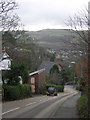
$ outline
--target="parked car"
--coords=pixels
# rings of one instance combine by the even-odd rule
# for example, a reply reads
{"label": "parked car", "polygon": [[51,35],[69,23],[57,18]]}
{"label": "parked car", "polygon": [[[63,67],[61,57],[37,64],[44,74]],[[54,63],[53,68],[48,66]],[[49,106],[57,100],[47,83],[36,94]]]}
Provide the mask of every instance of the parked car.
{"label": "parked car", "polygon": [[47,92],[47,96],[52,95],[57,96],[57,92],[56,88],[52,87],[49,87]]}

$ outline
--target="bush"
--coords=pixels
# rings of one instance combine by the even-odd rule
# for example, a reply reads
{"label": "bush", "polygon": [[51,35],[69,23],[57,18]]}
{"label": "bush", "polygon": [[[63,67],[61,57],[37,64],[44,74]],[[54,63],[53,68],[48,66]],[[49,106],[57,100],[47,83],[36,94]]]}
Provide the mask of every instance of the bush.
{"label": "bush", "polygon": [[64,90],[64,85],[56,85],[56,87],[54,88],[56,88],[58,92],[63,92]]}
{"label": "bush", "polygon": [[5,99],[14,100],[18,99],[20,96],[20,91],[18,87],[17,86],[13,86],[7,85],[4,87],[4,95]]}
{"label": "bush", "polygon": [[87,118],[88,116],[88,98],[86,94],[83,94],[78,101],[78,111],[79,113],[81,118]]}
{"label": "bush", "polygon": [[22,98],[28,97],[31,96],[31,89],[29,85],[25,84],[21,85],[7,85],[3,86],[4,90],[4,99],[9,100],[16,100]]}
{"label": "bush", "polygon": [[47,86],[41,86],[40,89],[40,94],[41,94],[45,95],[47,90],[46,87]]}
{"label": "bush", "polygon": [[25,93],[25,97],[30,96],[31,96],[31,87],[29,85],[25,84],[24,87]]}
{"label": "bush", "polygon": [[28,76],[29,78],[28,73],[28,66],[23,62],[21,62],[17,64],[13,63],[12,62],[11,70],[10,71],[6,71],[3,76],[4,79],[8,79],[7,84],[10,85],[18,85],[20,81],[19,76],[21,76],[23,80],[24,85],[26,83],[28,83]]}

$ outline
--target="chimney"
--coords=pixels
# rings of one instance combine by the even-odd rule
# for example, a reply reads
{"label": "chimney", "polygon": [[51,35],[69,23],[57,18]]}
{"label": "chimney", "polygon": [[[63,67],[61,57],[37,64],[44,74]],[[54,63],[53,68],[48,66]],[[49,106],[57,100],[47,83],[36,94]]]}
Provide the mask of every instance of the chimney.
{"label": "chimney", "polygon": [[2,50],[4,53],[6,51],[5,47],[3,47]]}

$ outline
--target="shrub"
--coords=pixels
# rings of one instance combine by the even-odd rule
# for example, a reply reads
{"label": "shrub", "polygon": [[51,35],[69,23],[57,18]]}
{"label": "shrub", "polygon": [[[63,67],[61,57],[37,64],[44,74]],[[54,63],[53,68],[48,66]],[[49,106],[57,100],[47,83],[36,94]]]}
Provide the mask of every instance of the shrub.
{"label": "shrub", "polygon": [[27,64],[23,63],[25,62],[21,62],[17,64],[13,63],[12,62],[11,69],[10,71],[6,71],[3,76],[5,79],[8,79],[7,84],[10,85],[18,85],[20,81],[19,76],[21,76],[23,80],[24,85],[26,83],[28,83],[28,76],[29,78],[28,73],[28,68]]}
{"label": "shrub", "polygon": [[31,87],[29,85],[25,84],[24,86],[25,94],[26,98],[28,96],[31,96]]}
{"label": "shrub", "polygon": [[53,84],[50,83],[46,85],[47,90],[49,87],[57,87],[55,86],[57,85]]}
{"label": "shrub", "polygon": [[29,85],[25,84],[21,85],[6,85],[2,88],[4,88],[4,99],[9,100],[16,100],[22,98],[23,98],[31,96],[31,89]]}
{"label": "shrub", "polygon": [[17,86],[13,86],[7,85],[4,87],[4,89],[5,93],[4,91],[5,97],[5,99],[14,100],[18,99],[20,96],[20,91],[18,87]]}
{"label": "shrub", "polygon": [[40,94],[41,94],[45,95],[47,90],[45,85],[43,86],[41,86],[40,89]]}
{"label": "shrub", "polygon": [[87,118],[88,116],[88,98],[86,94],[83,94],[78,101],[78,111],[79,113],[81,118]]}
{"label": "shrub", "polygon": [[54,88],[56,88],[58,92],[63,92],[64,90],[64,85],[56,85],[56,87]]}
{"label": "shrub", "polygon": [[20,96],[22,99],[25,95],[24,85],[22,84],[23,85],[18,85],[20,92]]}

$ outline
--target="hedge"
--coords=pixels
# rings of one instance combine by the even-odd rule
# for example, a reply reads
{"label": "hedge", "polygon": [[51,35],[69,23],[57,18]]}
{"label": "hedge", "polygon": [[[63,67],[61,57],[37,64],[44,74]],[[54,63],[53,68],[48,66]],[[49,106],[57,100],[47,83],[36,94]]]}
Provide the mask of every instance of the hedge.
{"label": "hedge", "polygon": [[56,88],[58,92],[63,92],[64,90],[64,85],[56,85],[56,87],[54,88]]}
{"label": "hedge", "polygon": [[55,87],[58,92],[63,92],[64,90],[64,85],[57,85],[53,84],[49,84],[46,86],[48,90],[48,87]]}
{"label": "hedge", "polygon": [[88,98],[86,94],[83,94],[78,101],[78,113],[79,111],[80,118],[87,118],[88,116]]}
{"label": "hedge", "polygon": [[8,100],[15,100],[27,97],[31,96],[31,89],[29,85],[25,84],[21,85],[7,85],[3,86],[4,91],[3,98],[3,99]]}
{"label": "hedge", "polygon": [[40,94],[46,95],[47,90],[46,87],[47,86],[41,86],[39,90]]}

